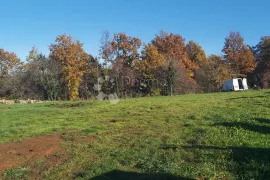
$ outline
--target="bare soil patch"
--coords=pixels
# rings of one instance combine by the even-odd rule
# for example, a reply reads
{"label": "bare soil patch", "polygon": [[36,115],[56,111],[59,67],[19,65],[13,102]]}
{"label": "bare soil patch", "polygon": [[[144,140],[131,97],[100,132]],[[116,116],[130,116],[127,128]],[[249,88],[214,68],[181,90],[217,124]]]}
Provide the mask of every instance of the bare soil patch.
{"label": "bare soil patch", "polygon": [[10,107],[0,107],[0,110],[5,110],[10,109]]}
{"label": "bare soil patch", "polygon": [[49,105],[52,107],[63,109],[68,108],[75,109],[73,108],[78,108],[91,104],[88,102],[80,102],[76,103],[68,104],[63,104]]}
{"label": "bare soil patch", "polygon": [[9,143],[0,143],[0,174],[4,172],[5,170],[10,169],[16,168],[22,165],[23,164],[27,164],[39,159],[43,158],[47,158],[54,157],[53,155],[58,152],[62,152],[64,150],[60,147],[60,143],[64,140],[57,134],[51,134],[53,135],[48,135],[33,137],[30,138],[19,142],[13,143],[15,142]]}
{"label": "bare soil patch", "polygon": [[121,122],[125,122],[123,120],[119,120],[112,119],[112,120],[105,121],[103,122],[98,123],[100,124],[107,125]]}

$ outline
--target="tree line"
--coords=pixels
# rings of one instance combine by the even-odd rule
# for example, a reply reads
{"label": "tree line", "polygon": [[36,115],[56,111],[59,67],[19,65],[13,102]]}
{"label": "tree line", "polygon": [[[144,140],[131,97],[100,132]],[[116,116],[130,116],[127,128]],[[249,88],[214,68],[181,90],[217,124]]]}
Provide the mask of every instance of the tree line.
{"label": "tree line", "polygon": [[147,96],[181,94],[192,93],[215,92],[219,91],[223,83],[230,79],[238,77],[248,77],[249,87],[270,88],[270,36],[262,37],[256,46],[252,47],[246,44],[243,38],[239,32],[231,32],[225,39],[222,55],[211,55],[207,57],[202,47],[197,43],[193,41],[185,42],[185,40],[181,35],[162,31],[148,44],[144,43],[138,37],[131,37],[124,33],[116,33],[112,35],[107,31],[103,33],[98,57],[94,57],[83,49],[83,44],[69,35],[59,35],[54,42],[49,47],[50,52],[47,57],[35,47],[32,48],[25,61],[20,60],[15,53],[10,52],[0,49],[0,98],[15,99],[65,100],[89,99],[97,97],[101,92],[104,94],[115,94],[121,98]]}

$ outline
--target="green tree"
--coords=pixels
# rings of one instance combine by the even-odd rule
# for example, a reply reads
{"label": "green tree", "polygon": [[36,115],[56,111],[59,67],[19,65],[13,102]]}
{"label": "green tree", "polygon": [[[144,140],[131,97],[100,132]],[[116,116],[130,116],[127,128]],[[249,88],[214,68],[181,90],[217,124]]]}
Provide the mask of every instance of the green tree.
{"label": "green tree", "polygon": [[270,36],[264,36],[266,37],[262,37],[260,41],[255,47],[255,52],[258,59],[259,60],[267,61],[270,60]]}
{"label": "green tree", "polygon": [[28,80],[24,88],[25,88],[25,92],[29,92],[23,96],[27,96],[32,99],[32,98],[39,99],[54,100],[58,99],[59,96],[61,91],[60,71],[60,67],[58,62],[54,60],[47,58],[46,56],[39,52],[37,48],[33,47],[30,51],[28,56],[26,59],[26,63],[24,66],[24,71],[25,75],[28,79]]}
{"label": "green tree", "polygon": [[82,82],[80,83],[79,92],[79,97],[85,99],[89,99],[96,95],[97,92],[94,89],[94,85],[98,83],[98,77],[102,76],[101,75],[102,68],[97,59],[90,55],[86,65],[84,68],[84,73],[82,78]]}

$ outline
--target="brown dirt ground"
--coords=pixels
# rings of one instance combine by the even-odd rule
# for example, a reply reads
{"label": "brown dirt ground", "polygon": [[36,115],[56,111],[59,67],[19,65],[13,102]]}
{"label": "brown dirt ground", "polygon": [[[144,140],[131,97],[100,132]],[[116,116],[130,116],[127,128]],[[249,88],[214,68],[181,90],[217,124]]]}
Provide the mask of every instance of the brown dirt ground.
{"label": "brown dirt ground", "polygon": [[110,120],[98,123],[98,124],[109,125],[114,123],[123,122],[125,121],[121,120],[117,120],[111,119],[113,120]]}
{"label": "brown dirt ground", "polygon": [[2,174],[5,170],[9,169],[16,168],[23,164],[28,164],[36,160],[43,158],[48,158],[52,157],[55,153],[61,152],[64,150],[60,147],[60,143],[64,141],[63,140],[60,136],[60,134],[51,134],[53,135],[48,135],[33,137],[30,138],[19,142],[13,143],[15,142],[9,143],[0,143],[0,174]]}
{"label": "brown dirt ground", "polygon": [[69,108],[73,109],[82,107],[88,104],[81,102],[80,103],[72,104],[64,104],[60,105],[62,104],[53,106],[52,107],[63,109],[63,108],[66,109],[64,108]]}

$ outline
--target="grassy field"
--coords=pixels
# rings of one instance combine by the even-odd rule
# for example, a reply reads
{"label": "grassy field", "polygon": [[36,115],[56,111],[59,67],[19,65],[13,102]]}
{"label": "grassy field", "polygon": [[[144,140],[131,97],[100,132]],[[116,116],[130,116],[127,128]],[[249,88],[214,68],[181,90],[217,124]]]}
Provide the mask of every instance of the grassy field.
{"label": "grassy field", "polygon": [[[116,105],[112,105],[107,101],[71,102],[18,105],[0,105],[0,146],[10,143],[48,134],[58,134],[63,140],[60,144],[62,150],[49,157],[38,158],[30,163],[19,164],[16,168],[7,170],[2,173],[0,179],[111,179],[235,179],[260,179],[264,180],[270,177],[270,90],[254,91],[192,95],[130,99],[122,100]],[[54,162],[51,157],[58,157],[59,161]]]}

